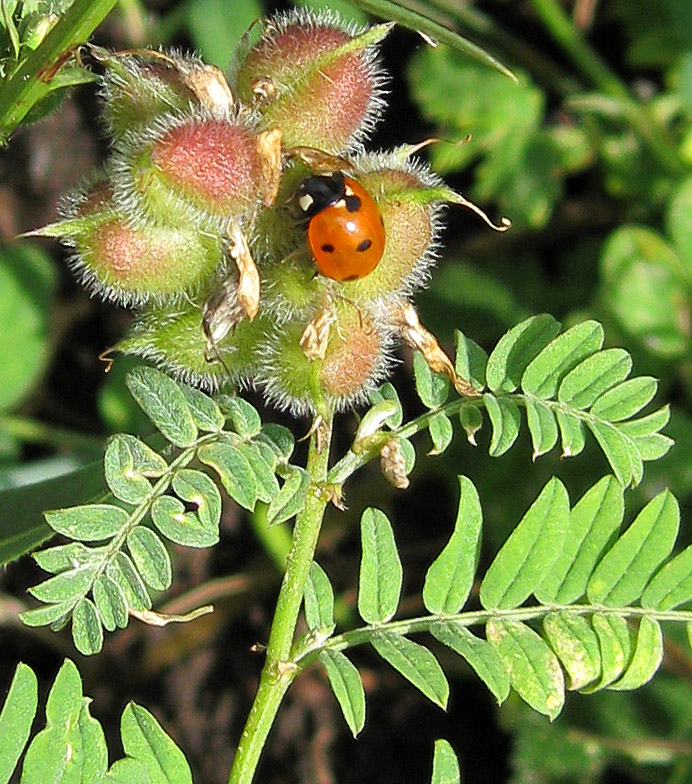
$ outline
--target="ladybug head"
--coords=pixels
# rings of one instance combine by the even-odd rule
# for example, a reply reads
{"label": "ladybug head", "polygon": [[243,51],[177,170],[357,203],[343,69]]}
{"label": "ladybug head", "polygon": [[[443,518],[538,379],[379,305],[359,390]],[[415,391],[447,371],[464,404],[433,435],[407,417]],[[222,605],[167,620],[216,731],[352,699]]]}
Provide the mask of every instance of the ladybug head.
{"label": "ladybug head", "polygon": [[344,177],[341,171],[327,175],[312,175],[303,180],[299,186],[297,198],[300,209],[306,217],[311,218],[318,213],[337,202],[344,197]]}

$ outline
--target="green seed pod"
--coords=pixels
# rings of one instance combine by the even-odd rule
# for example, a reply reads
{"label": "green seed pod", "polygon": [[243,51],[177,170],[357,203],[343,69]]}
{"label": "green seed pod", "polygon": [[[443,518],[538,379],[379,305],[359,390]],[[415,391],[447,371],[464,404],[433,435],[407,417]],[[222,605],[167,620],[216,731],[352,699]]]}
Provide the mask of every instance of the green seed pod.
{"label": "green seed pod", "polygon": [[383,380],[392,362],[391,353],[392,338],[389,332],[377,323],[370,314],[364,313],[350,303],[342,301],[335,304],[323,357],[309,358],[304,342],[305,324],[295,323],[274,329],[260,350],[261,364],[258,380],[264,389],[268,403],[289,411],[295,416],[309,414],[324,414],[331,406],[338,410],[346,410],[365,401],[370,391]]}
{"label": "green seed pod", "polygon": [[149,301],[161,302],[179,299],[194,293],[226,264],[220,235],[206,234],[190,229],[155,225],[136,227],[113,205],[111,187],[107,180],[101,179],[96,184],[84,189],[64,202],[62,211],[65,219],[39,230],[34,234],[59,238],[75,251],[68,263],[86,288],[104,299],[116,301],[126,306],[141,305]]}
{"label": "green seed pod", "polygon": [[113,157],[112,166],[115,199],[135,222],[155,222],[171,225],[189,224],[206,231],[226,231],[234,220],[250,216],[259,204],[264,183],[264,175],[256,135],[250,130],[246,116],[228,120],[214,118],[205,110],[188,117],[167,116],[143,133],[131,136],[119,146]]}
{"label": "green seed pod", "polygon": [[255,103],[262,116],[262,127],[281,127],[285,147],[306,146],[337,154],[352,148],[371,131],[383,107],[382,93],[383,75],[376,58],[376,46],[388,33],[391,25],[379,25],[363,31],[346,24],[333,13],[316,14],[302,9],[278,15],[268,22],[258,43],[248,51],[236,70],[236,91],[240,99],[249,104]]}
{"label": "green seed pod", "polygon": [[[103,118],[111,135],[118,139],[125,135],[142,129],[160,117],[174,111],[182,112],[189,111],[196,101],[194,92],[184,80],[177,64],[185,62],[177,53],[150,52],[145,50],[123,53],[113,52],[93,46],[91,52],[105,68],[100,94],[103,106]],[[205,67],[201,61],[195,58],[189,58],[190,66]]]}
{"label": "green seed pod", "polygon": [[253,321],[242,320],[217,343],[210,347],[208,337],[202,324],[201,311],[202,303],[198,301],[174,306],[150,307],[138,314],[127,337],[114,346],[113,350],[142,357],[187,383],[213,392],[234,385],[247,385],[257,371],[255,348],[268,329],[268,323],[261,316]]}

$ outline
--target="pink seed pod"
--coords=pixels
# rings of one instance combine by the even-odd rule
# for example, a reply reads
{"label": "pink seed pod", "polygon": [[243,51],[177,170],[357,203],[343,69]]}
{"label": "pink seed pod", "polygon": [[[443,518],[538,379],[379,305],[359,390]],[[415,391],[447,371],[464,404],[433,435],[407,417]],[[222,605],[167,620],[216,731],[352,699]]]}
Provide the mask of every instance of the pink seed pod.
{"label": "pink seed pod", "polygon": [[332,13],[316,13],[304,10],[295,10],[275,17],[267,23],[260,41],[248,51],[236,70],[235,89],[239,98],[249,104],[255,104],[261,114],[263,127],[281,127],[286,147],[301,146],[314,147],[329,153],[338,154],[353,148],[371,132],[384,107],[382,96],[384,76],[376,57],[376,46],[388,33],[391,25],[378,25],[363,31],[345,23]]}
{"label": "pink seed pod", "polygon": [[234,119],[217,119],[204,110],[189,116],[166,115],[143,133],[130,136],[120,144],[112,159],[114,199],[135,223],[155,222],[175,226],[183,224],[193,226],[202,231],[226,231],[236,219],[248,219],[254,214],[265,191],[266,168],[263,164],[257,136],[251,129],[248,113],[239,112]]}
{"label": "pink seed pod", "polygon": [[87,290],[107,300],[111,300],[127,306],[138,306],[152,300],[157,302],[174,301],[193,294],[226,264],[222,240],[219,235],[205,234],[189,228],[152,225],[140,227],[134,226],[113,204],[111,186],[107,179],[101,178],[94,184],[79,191],[63,203],[62,210],[64,219],[39,230],[33,234],[58,238],[75,250],[68,263]]}
{"label": "pink seed pod", "polygon": [[269,403],[296,416],[322,414],[330,407],[340,411],[350,409],[365,401],[370,391],[385,378],[393,362],[391,351],[393,343],[392,333],[369,314],[361,311],[350,303],[343,301],[335,303],[333,318],[330,322],[322,356],[310,356],[305,344],[305,323],[293,322],[274,329],[259,350],[260,369],[257,378]]}

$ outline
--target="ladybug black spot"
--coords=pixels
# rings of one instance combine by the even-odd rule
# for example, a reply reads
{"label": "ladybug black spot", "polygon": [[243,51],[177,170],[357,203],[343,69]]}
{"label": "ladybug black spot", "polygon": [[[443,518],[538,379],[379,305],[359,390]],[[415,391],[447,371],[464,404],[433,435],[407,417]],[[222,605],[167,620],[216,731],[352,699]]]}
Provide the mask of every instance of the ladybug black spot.
{"label": "ladybug black spot", "polygon": [[368,239],[365,239],[357,246],[356,251],[360,252],[364,252],[368,250],[372,245],[372,240]]}
{"label": "ladybug black spot", "polygon": [[324,244],[321,246],[321,250],[326,253],[333,253],[335,249],[334,245],[330,244]]}
{"label": "ladybug black spot", "polygon": [[351,213],[358,212],[361,208],[362,203],[360,198],[356,195],[352,195],[350,196],[346,196],[344,199],[347,211]]}

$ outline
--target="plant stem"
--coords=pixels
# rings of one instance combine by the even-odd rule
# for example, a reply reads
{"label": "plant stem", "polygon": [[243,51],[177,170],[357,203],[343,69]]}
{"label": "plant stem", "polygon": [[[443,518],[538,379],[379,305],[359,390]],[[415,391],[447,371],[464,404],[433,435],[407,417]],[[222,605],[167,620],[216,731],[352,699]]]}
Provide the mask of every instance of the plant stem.
{"label": "plant stem", "polygon": [[32,107],[50,91],[50,81],[60,67],[62,59],[69,56],[75,48],[85,42],[116,4],[117,0],[75,0],[67,12],[55,25],[37,49],[31,53],[12,76],[5,81],[0,92],[0,147],[20,123]]}
{"label": "plant stem", "polygon": [[327,498],[320,488],[327,476],[333,416],[330,414],[321,434],[313,433],[311,438],[307,466],[311,479],[311,485],[305,505],[297,517],[293,532],[292,546],[286,561],[286,567],[277,602],[266,652],[266,658],[253,704],[239,742],[229,778],[229,784],[250,784],[254,777],[261,753],[285,693],[299,670],[290,658],[303,595],[322,524]]}

